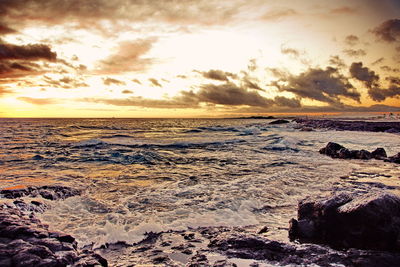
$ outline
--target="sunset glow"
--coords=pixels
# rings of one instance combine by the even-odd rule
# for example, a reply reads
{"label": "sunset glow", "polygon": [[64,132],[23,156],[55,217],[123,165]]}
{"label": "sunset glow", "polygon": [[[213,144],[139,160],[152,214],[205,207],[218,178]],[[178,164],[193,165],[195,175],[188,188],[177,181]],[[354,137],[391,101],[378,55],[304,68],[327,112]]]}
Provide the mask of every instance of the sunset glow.
{"label": "sunset glow", "polygon": [[360,112],[400,112],[400,81],[399,77],[400,49],[400,3],[394,0],[375,1],[371,0],[339,1],[334,2],[311,0],[294,1],[224,0],[202,1],[132,1],[128,0],[108,1],[97,0],[83,1],[64,1],[54,0],[43,2],[38,0],[20,1],[0,2],[0,117],[227,117],[256,114],[289,113]]}

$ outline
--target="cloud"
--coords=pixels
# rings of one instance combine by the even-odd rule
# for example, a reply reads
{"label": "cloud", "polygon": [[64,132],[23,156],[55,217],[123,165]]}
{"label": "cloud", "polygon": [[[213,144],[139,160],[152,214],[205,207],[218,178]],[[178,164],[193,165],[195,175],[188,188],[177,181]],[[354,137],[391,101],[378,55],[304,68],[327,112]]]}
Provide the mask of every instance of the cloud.
{"label": "cloud", "polygon": [[14,33],[18,32],[17,31],[0,22],[0,35],[4,35]]}
{"label": "cloud", "polygon": [[106,85],[108,86],[112,84],[119,85],[125,85],[127,84],[123,81],[118,80],[113,78],[107,77],[108,78],[103,78],[103,82],[105,86]]}
{"label": "cloud", "polygon": [[386,66],[381,66],[381,69],[388,72],[400,72],[400,69],[398,68],[393,68],[389,66],[385,65]]}
{"label": "cloud", "polygon": [[337,55],[333,56],[330,56],[329,63],[329,64],[338,68],[342,68],[346,67],[346,65],[343,59],[342,59]]}
{"label": "cloud", "polygon": [[5,43],[0,43],[0,60],[44,60],[53,61],[57,59],[57,54],[51,50],[49,46],[42,44],[16,45]]}
{"label": "cloud", "polygon": [[346,35],[345,42],[346,44],[352,46],[354,46],[358,44],[360,40],[359,39],[357,36],[353,35],[348,35],[347,37]]}
{"label": "cloud", "polygon": [[353,62],[350,67],[350,73],[353,78],[355,78],[360,81],[364,82],[364,83],[369,89],[373,86],[377,86],[377,85],[379,81],[379,77],[375,72],[371,70],[367,67],[363,67],[363,63],[361,62]]}
{"label": "cloud", "polygon": [[140,80],[136,79],[131,80],[136,83],[141,85],[141,84]]}
{"label": "cloud", "polygon": [[149,80],[153,86],[159,87],[163,87],[162,86],[157,79],[153,78],[149,78]]}
{"label": "cloud", "polygon": [[378,59],[373,62],[372,61],[372,65],[377,65],[383,63],[385,60],[386,59],[382,57]]}
{"label": "cloud", "polygon": [[280,106],[292,108],[297,108],[301,107],[301,104],[299,99],[289,98],[281,96],[276,96],[274,99],[275,104],[278,106]]}
{"label": "cloud", "polygon": [[84,82],[83,80],[78,77],[74,77],[74,78],[66,76],[63,77],[57,80],[54,79],[44,74],[43,79],[46,84],[41,86],[48,86],[58,88],[68,89],[72,89],[84,87],[88,87],[89,85]]}
{"label": "cloud", "polygon": [[306,98],[323,102],[333,105],[341,104],[340,97],[345,97],[360,102],[360,95],[352,85],[348,82],[347,78],[340,74],[336,68],[328,67],[325,69],[315,68],[311,68],[304,72],[298,75],[282,74],[285,76],[273,84],[281,91],[290,92],[301,98]]}
{"label": "cloud", "polygon": [[147,67],[153,63],[153,59],[149,58],[145,58],[144,55],[152,49],[152,45],[155,41],[155,38],[151,38],[147,39],[141,39],[133,41],[127,41],[120,43],[115,54],[113,54],[104,60],[100,61],[98,73],[103,74],[117,74],[134,71],[143,71],[147,69]]}
{"label": "cloud", "polygon": [[383,41],[391,43],[391,42],[400,41],[400,19],[391,19],[384,22],[372,30],[376,37]]}
{"label": "cloud", "polygon": [[278,9],[273,9],[268,11],[261,17],[263,20],[272,21],[280,20],[281,19],[298,15],[298,14],[294,9],[288,8],[276,8]]}
{"label": "cloud", "polygon": [[226,81],[230,80],[227,78],[231,77],[235,77],[235,75],[231,73],[220,70],[211,69],[211,70],[204,72],[196,71],[203,75],[204,78],[221,81]]}
{"label": "cloud", "polygon": [[395,97],[399,98],[400,96],[400,86],[397,86],[393,85],[386,89],[376,88],[378,87],[370,88],[368,91],[369,96],[375,101],[379,102],[383,101],[387,98]]}
{"label": "cloud", "polygon": [[[49,0],[45,1],[39,0],[5,0],[0,2],[0,17],[3,24],[22,28],[28,25],[41,24],[63,24],[70,23],[73,27],[84,28],[95,30],[99,30],[107,34],[113,34],[122,27],[126,27],[124,22],[163,22],[176,25],[198,24],[199,25],[214,25],[223,24],[232,19],[238,12],[243,5],[240,1],[221,1],[199,0],[157,0],[147,1],[125,0],[87,0],[83,1],[79,0]],[[110,22],[105,25],[104,21]]]}
{"label": "cloud", "polygon": [[396,97],[400,97],[400,79],[396,77],[389,77],[385,79],[389,81],[388,89],[383,88],[380,84],[380,77],[375,72],[371,70],[367,67],[363,67],[362,62],[353,62],[350,68],[350,73],[352,77],[358,80],[363,82],[368,88],[368,94],[372,100],[379,102],[383,101],[387,98]]}
{"label": "cloud", "polygon": [[32,104],[37,105],[44,105],[53,104],[57,102],[53,99],[47,98],[40,98],[22,97],[18,97],[18,101],[19,100]]}
{"label": "cloud", "polygon": [[201,86],[201,90],[196,94],[196,98],[201,102],[216,104],[227,105],[242,105],[255,106],[266,107],[274,104],[274,102],[270,99],[266,98],[262,96],[257,92],[253,91],[248,91],[247,89],[239,87],[233,83],[229,82],[219,85],[209,84],[205,84]]}
{"label": "cloud", "polygon": [[122,93],[125,94],[131,94],[134,92],[130,90],[123,90]]}
{"label": "cloud", "polygon": [[337,8],[334,9],[331,9],[329,13],[334,15],[343,14],[353,14],[357,12],[357,9],[351,7],[345,6]]}
{"label": "cloud", "polygon": [[364,56],[366,55],[366,51],[362,49],[356,49],[358,50],[352,49],[346,49],[342,51],[347,55],[351,57],[359,57]]}
{"label": "cloud", "polygon": [[292,48],[287,48],[281,47],[281,53],[287,55],[293,56],[294,58],[298,58],[300,55],[300,51],[296,49]]}

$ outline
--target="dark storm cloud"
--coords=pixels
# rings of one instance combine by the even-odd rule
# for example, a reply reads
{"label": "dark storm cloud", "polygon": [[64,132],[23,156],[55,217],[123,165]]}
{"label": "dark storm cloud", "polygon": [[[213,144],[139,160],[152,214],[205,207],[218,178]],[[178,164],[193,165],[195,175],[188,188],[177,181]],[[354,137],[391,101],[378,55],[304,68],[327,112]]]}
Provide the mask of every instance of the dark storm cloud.
{"label": "dark storm cloud", "polygon": [[272,21],[281,20],[279,19],[295,16],[298,14],[294,9],[288,8],[277,8],[268,11],[261,17],[263,20]]}
{"label": "dark storm cloud", "polygon": [[232,83],[228,82],[220,85],[209,84],[205,84],[201,86],[201,90],[196,94],[196,98],[201,102],[225,105],[238,105],[259,106],[264,107],[272,105],[273,101],[260,95],[258,92],[252,91],[248,91],[247,89],[239,87]]}
{"label": "dark storm cloud", "polygon": [[400,41],[400,19],[391,19],[384,22],[380,25],[372,30],[372,31],[379,39],[387,42],[391,42]]}
{"label": "dark storm cloud", "polygon": [[28,103],[38,105],[44,105],[53,104],[57,102],[53,99],[47,98],[40,98],[22,97],[18,97],[18,100],[21,100]]}
{"label": "dark storm cloud", "polygon": [[153,60],[149,58],[145,58],[144,55],[151,49],[152,45],[155,41],[154,37],[149,39],[141,39],[133,41],[120,43],[115,54],[113,54],[104,60],[100,62],[99,70],[97,72],[101,74],[116,74],[133,71],[142,71],[146,69],[151,63],[152,65]]}
{"label": "dark storm cloud", "polygon": [[367,67],[363,67],[363,63],[361,62],[353,62],[350,67],[350,73],[353,78],[355,78],[360,81],[364,82],[367,87],[370,88],[373,86],[377,86],[377,85],[379,81],[379,77],[375,72],[371,70]]}
{"label": "dark storm cloud", "polygon": [[204,72],[196,71],[203,75],[204,78],[216,80],[221,81],[228,81],[228,78],[231,77],[235,77],[235,75],[231,73],[222,71],[223,70],[217,70],[211,69],[211,70]]}
{"label": "dark storm cloud", "polygon": [[358,37],[354,35],[348,35],[347,37],[346,35],[345,42],[346,44],[352,46],[357,45],[359,42],[360,41]]}
{"label": "dark storm cloud", "polygon": [[113,78],[107,77],[108,78],[103,78],[103,82],[105,86],[106,85],[108,86],[112,84],[119,85],[123,85],[127,84],[123,81],[118,80]]}
{"label": "dark storm cloud", "polygon": [[153,78],[149,78],[150,83],[151,81],[152,86],[161,87],[162,87],[162,86],[157,79]]}
{"label": "dark storm cloud", "polygon": [[315,68],[311,68],[305,72],[301,73],[298,75],[282,74],[285,76],[279,81],[274,84],[281,91],[290,92],[301,98],[306,98],[316,100],[334,105],[341,104],[339,97],[344,97],[352,99],[359,102],[360,100],[360,95],[352,85],[348,82],[347,78],[340,74],[336,68],[329,67],[325,69]]}
{"label": "dark storm cloud", "polygon": [[359,57],[364,56],[366,55],[366,51],[362,49],[346,49],[342,51],[347,55],[351,57]]}
{"label": "dark storm cloud", "polygon": [[45,60],[52,61],[56,60],[57,54],[51,50],[49,46],[42,44],[38,44],[20,45],[22,46],[5,43],[0,43],[0,60]]}
{"label": "dark storm cloud", "polygon": [[242,83],[245,88],[247,88],[257,90],[263,91],[265,90],[261,88],[257,82],[252,80],[253,79],[247,76],[246,76],[242,79]]}

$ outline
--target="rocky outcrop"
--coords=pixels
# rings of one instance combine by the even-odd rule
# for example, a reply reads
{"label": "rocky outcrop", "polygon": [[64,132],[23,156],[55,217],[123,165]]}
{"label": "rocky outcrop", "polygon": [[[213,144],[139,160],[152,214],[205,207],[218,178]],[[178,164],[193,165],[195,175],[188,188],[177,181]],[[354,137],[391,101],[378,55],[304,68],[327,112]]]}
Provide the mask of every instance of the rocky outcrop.
{"label": "rocky outcrop", "polygon": [[41,224],[39,220],[32,213],[28,214],[16,208],[4,204],[0,209],[0,266],[8,267],[9,266],[22,266],[26,267],[35,266],[52,266],[56,267],[61,266],[107,266],[107,261],[99,255],[89,251],[79,251],[77,248],[77,243],[73,237],[67,234],[48,230],[46,225]]}
{"label": "rocky outcrop", "polygon": [[30,187],[17,189],[3,190],[0,191],[0,195],[6,198],[11,198],[11,199],[28,196],[32,197],[36,197],[40,196],[46,199],[53,200],[64,199],[72,196],[79,195],[82,191],[73,188],[62,186],[43,186],[41,187]]}
{"label": "rocky outcrop", "polygon": [[272,125],[283,124],[289,123],[290,121],[282,119],[277,119],[279,120],[275,120],[269,123],[270,124]]}
{"label": "rocky outcrop", "polygon": [[[364,267],[369,267],[378,266],[383,267],[398,266],[400,263],[400,254],[380,251],[373,251],[352,249],[347,251],[338,251],[321,246],[310,244],[306,245],[302,244],[289,244],[271,240],[250,234],[228,232],[213,237],[208,247],[219,253],[226,255],[230,258],[253,259],[265,262],[273,263],[280,266],[292,265],[299,266],[307,266],[311,265],[324,266],[333,266],[338,265]],[[201,262],[206,262],[207,258],[203,256]],[[196,266],[203,266],[201,265],[193,265]]]}
{"label": "rocky outcrop", "polygon": [[381,132],[396,133],[400,133],[400,122],[383,122],[361,121],[348,121],[329,119],[322,120],[304,119],[298,118],[293,120],[302,126],[300,127],[308,127],[316,129],[322,129],[337,130],[344,131],[342,130],[351,131],[362,131]]}
{"label": "rocky outcrop", "polygon": [[350,150],[339,144],[333,142],[329,142],[325,147],[320,149],[319,153],[327,155],[333,158],[350,159],[362,159],[364,160],[375,159],[387,161],[387,162],[400,163],[400,153],[392,157],[388,157],[384,148],[378,148],[371,152],[364,150]]}
{"label": "rocky outcrop", "polygon": [[347,194],[343,194],[325,198],[307,198],[299,202],[298,209],[298,218],[290,220],[289,236],[291,240],[298,240],[302,242],[307,242],[327,244],[335,248],[353,248],[368,249],[390,251],[400,251],[400,199],[398,196],[386,193],[380,193],[378,194],[370,194],[359,196]]}

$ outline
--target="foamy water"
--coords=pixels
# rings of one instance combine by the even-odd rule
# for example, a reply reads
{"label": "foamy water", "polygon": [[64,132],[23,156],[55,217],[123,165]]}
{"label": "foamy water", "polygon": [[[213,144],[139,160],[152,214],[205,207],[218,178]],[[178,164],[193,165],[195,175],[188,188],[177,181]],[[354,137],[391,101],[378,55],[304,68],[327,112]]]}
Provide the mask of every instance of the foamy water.
{"label": "foamy water", "polygon": [[[269,236],[280,239],[286,239],[288,220],[296,215],[297,201],[310,194],[326,194],[332,191],[351,190],[381,190],[373,182],[385,180],[380,174],[393,174],[383,182],[393,185],[390,190],[397,190],[400,169],[393,164],[375,160],[370,161],[333,159],[319,154],[318,150],[331,140],[349,148],[371,150],[382,146],[390,156],[400,151],[399,135],[387,133],[319,131],[302,132],[293,128],[293,123],[282,125],[269,125],[267,120],[218,119],[214,120],[98,119],[65,119],[19,120],[3,119],[0,137],[0,178],[1,188],[22,185],[41,185],[58,184],[83,189],[83,195],[49,203],[53,207],[41,215],[42,220],[49,224],[51,228],[67,232],[76,237],[81,246],[88,244],[100,245],[120,241],[134,243],[143,239],[144,233],[183,229],[202,226],[230,226],[267,225],[270,229]],[[369,183],[350,183],[340,177],[351,175],[359,181],[369,181]]]}

